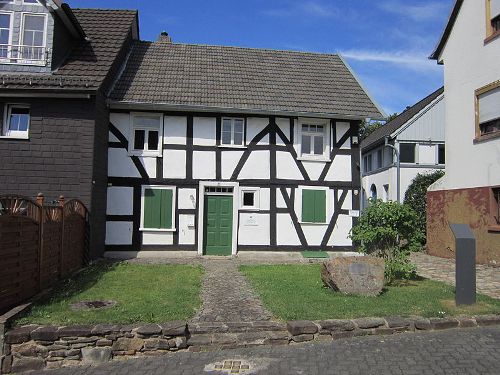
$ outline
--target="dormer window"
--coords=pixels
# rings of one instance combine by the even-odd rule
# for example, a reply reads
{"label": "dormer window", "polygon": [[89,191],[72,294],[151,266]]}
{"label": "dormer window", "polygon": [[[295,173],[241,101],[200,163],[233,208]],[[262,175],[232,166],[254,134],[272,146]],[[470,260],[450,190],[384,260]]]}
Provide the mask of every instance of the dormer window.
{"label": "dormer window", "polygon": [[45,60],[45,42],[46,16],[43,14],[23,14],[22,33],[22,39],[20,49],[20,55],[21,59],[29,61],[41,61]]}

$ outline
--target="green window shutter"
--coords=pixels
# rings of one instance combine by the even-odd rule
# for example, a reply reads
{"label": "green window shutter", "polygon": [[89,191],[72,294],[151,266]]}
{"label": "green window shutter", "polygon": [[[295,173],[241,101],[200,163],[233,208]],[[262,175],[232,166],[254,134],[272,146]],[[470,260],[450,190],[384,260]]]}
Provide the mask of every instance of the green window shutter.
{"label": "green window shutter", "polygon": [[302,222],[319,223],[326,223],[326,191],[322,190],[311,190],[304,189],[302,192]]}
{"label": "green window shutter", "polygon": [[172,229],[173,193],[172,189],[148,189],[150,188],[144,190],[144,214],[143,227],[151,229]]}
{"label": "green window shutter", "polygon": [[162,196],[161,203],[161,224],[160,229],[172,229],[172,220],[173,198],[173,191],[170,189],[161,189]]}

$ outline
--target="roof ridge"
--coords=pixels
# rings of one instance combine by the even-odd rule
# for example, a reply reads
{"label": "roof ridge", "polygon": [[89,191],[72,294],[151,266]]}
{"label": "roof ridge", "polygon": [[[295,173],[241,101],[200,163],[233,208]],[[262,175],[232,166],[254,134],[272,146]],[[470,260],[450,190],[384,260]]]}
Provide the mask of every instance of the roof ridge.
{"label": "roof ridge", "polygon": [[74,11],[107,11],[120,12],[135,13],[133,14],[138,13],[138,10],[136,9],[126,9],[106,8],[70,8]]}
{"label": "roof ridge", "polygon": [[266,48],[252,47],[236,46],[224,45],[208,44],[186,43],[177,43],[177,42],[169,44],[165,43],[160,43],[152,41],[141,40],[137,42],[144,43],[148,43],[152,44],[165,46],[172,45],[184,46],[205,47],[218,47],[232,49],[236,49],[258,51],[281,52],[303,54],[308,55],[337,57],[340,55],[337,53],[327,53],[307,51],[303,51],[280,49]]}

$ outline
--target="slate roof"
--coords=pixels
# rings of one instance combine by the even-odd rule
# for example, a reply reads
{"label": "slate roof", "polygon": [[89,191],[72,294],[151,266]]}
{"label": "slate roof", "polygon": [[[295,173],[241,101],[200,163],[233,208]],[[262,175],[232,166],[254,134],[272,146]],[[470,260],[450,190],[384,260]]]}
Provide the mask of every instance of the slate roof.
{"label": "slate roof", "polygon": [[371,133],[361,142],[360,146],[362,150],[371,146],[389,136],[404,125],[426,107],[442,94],[444,93],[444,88],[443,86],[411,107],[407,109],[395,118]]}
{"label": "slate roof", "polygon": [[82,41],[73,49],[64,63],[57,71],[51,74],[0,73],[0,89],[46,89],[50,90],[59,89],[81,89],[96,90],[104,80],[124,43],[131,27],[136,20],[137,12],[128,10],[80,9],[72,9],[75,16],[88,37],[88,41]]}
{"label": "slate roof", "polygon": [[190,107],[203,107],[227,109],[333,114],[357,117],[382,118],[382,114],[338,55],[220,46],[200,45],[136,41],[125,70],[112,91],[111,100],[118,102],[161,104]]}

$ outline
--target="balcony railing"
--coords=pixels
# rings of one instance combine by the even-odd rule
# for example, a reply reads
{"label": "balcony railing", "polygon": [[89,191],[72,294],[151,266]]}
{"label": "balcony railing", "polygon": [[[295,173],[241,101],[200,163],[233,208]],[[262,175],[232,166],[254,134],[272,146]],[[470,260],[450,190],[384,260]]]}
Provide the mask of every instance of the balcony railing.
{"label": "balcony railing", "polygon": [[0,44],[0,64],[11,64],[34,65],[40,65],[45,66],[48,60],[48,55],[49,49],[43,46],[14,45],[10,45]]}

